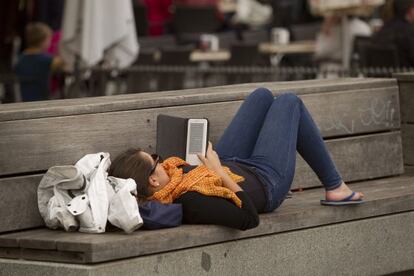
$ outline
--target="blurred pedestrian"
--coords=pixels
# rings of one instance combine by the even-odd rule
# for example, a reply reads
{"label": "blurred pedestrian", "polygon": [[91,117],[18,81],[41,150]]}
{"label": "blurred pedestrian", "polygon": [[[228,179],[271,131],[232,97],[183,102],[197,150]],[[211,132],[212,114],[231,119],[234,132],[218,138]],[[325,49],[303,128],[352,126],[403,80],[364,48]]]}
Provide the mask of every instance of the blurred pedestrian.
{"label": "blurred pedestrian", "polygon": [[148,32],[150,36],[159,36],[164,34],[168,32],[169,25],[172,17],[172,12],[171,12],[173,0],[140,0],[138,2],[143,3],[147,7],[149,28]]}
{"label": "blurred pedestrian", "polygon": [[26,26],[25,35],[26,48],[19,58],[15,68],[15,72],[19,80],[22,101],[36,101],[49,99],[50,95],[50,87],[49,87],[51,71],[59,69],[63,67],[63,63],[59,57],[54,57],[47,53],[51,41],[52,31],[46,24],[35,22],[36,23],[31,23]]}
{"label": "blurred pedestrian", "polygon": [[396,0],[394,3],[394,18],[385,24],[381,30],[374,36],[373,40],[375,44],[382,45],[390,45],[395,46],[398,52],[399,62],[400,66],[414,66],[414,0]]}
{"label": "blurred pedestrian", "polygon": [[[350,18],[348,21],[348,25],[344,29],[341,23],[341,16],[329,16],[331,17],[326,17],[316,41],[315,59],[320,63],[321,69],[326,71],[335,70],[342,68],[344,54],[347,58],[346,62],[349,64],[355,36],[371,36],[372,32],[370,26],[364,21],[356,17]],[[347,44],[343,43],[345,36]],[[342,33],[346,30],[346,34]],[[348,51],[345,54],[344,51]]]}

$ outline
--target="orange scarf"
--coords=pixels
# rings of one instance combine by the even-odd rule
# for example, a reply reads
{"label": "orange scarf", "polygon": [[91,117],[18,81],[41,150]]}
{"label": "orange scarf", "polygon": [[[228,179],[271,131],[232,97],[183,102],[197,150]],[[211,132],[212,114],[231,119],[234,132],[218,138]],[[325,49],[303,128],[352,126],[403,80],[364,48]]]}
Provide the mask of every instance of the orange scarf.
{"label": "orange scarf", "polygon": [[[207,196],[216,196],[232,200],[240,209],[241,206],[241,201],[234,192],[223,186],[222,178],[202,164],[186,174],[183,173],[183,169],[177,166],[188,165],[185,161],[177,157],[171,157],[164,161],[162,165],[170,178],[170,182],[159,191],[153,194],[149,199],[159,201],[164,204],[172,202],[183,194],[189,191],[195,191]],[[224,171],[237,183],[245,180],[244,178],[231,172],[229,168],[223,167]]]}

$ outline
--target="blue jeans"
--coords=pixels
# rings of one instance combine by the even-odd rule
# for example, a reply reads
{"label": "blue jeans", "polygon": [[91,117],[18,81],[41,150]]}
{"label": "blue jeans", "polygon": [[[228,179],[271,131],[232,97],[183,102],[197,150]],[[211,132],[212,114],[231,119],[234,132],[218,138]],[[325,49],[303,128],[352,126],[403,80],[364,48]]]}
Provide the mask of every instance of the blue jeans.
{"label": "blue jeans", "polygon": [[319,131],[311,116],[300,98],[291,93],[285,93],[274,98],[271,92],[264,88],[258,88],[247,97],[215,147],[220,159],[228,161],[235,161],[252,167],[265,186],[267,200],[266,211],[270,212],[280,206],[290,189],[293,180],[296,162],[296,150],[303,157],[317,175],[327,191],[340,187],[342,180],[327,149]]}

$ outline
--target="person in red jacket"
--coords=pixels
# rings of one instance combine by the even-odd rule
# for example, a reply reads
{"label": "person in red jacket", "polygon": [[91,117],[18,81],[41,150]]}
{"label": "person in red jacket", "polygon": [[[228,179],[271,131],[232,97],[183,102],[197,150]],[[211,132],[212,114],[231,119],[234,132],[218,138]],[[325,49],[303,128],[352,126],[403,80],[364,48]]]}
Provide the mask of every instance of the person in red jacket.
{"label": "person in red jacket", "polygon": [[149,25],[149,29],[148,34],[152,36],[158,36],[163,34],[166,32],[167,26],[170,21],[172,16],[171,12],[172,0],[142,0],[143,4],[147,7],[147,16]]}

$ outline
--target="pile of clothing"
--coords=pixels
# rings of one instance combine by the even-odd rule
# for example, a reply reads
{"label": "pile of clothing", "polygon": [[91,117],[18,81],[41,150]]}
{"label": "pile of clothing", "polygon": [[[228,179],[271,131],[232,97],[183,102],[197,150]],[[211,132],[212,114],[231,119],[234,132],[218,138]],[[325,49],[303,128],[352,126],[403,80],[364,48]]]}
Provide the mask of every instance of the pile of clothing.
{"label": "pile of clothing", "polygon": [[52,229],[62,228],[67,231],[78,231],[88,233],[102,233],[106,231],[107,222],[129,233],[141,227],[145,229],[158,229],[178,226],[182,224],[183,213],[181,204],[163,204],[158,201],[148,201],[138,204],[136,196],[137,195],[136,182],[132,179],[122,179],[109,176],[107,172],[111,163],[109,153],[102,152],[86,155],[74,165],[56,166],[50,168],[43,177],[38,187],[38,205],[40,213],[45,222],[46,226]]}

